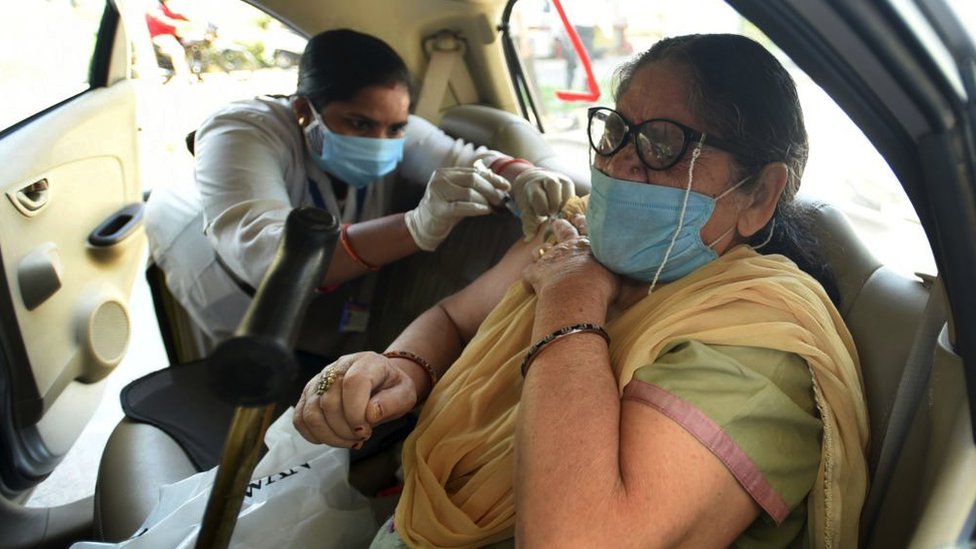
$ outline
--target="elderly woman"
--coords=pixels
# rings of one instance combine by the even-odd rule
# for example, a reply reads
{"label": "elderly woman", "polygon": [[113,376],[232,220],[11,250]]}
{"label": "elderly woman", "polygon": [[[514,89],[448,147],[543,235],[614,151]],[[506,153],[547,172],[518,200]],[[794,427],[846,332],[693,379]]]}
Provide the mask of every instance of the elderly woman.
{"label": "elderly woman", "polygon": [[805,251],[802,223],[791,207],[807,155],[807,140],[794,83],[779,62],[756,42],[736,35],[692,35],[663,40],[620,70],[614,107],[589,110],[593,187],[584,216],[570,213],[529,243],[518,242],[499,264],[464,290],[421,315],[383,354],[359,353],[343,357],[309,382],[293,417],[296,428],[310,441],[357,448],[377,424],[399,416],[424,401],[417,427],[403,448],[404,488],[394,516],[375,538],[374,546],[470,547],[517,539],[521,546],[642,547],[675,546],[856,547],[858,515],[865,495],[867,418],[856,353],[850,336],[824,287],[833,287],[826,272]]}

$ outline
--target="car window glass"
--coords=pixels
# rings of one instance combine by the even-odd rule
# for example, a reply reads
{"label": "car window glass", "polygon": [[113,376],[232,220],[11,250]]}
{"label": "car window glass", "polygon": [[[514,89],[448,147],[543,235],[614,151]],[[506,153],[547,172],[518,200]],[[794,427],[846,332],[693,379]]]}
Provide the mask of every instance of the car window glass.
{"label": "car window glass", "polygon": [[973,41],[976,42],[976,3],[971,0],[947,0],[947,4],[953,11],[962,25],[968,32]]}
{"label": "car window glass", "polygon": [[65,100],[89,89],[89,73],[100,23],[106,0],[50,0],[46,1],[9,2],[6,16],[0,19],[0,92],[5,105],[0,111],[0,131],[9,127]]}
{"label": "car window glass", "polygon": [[[166,5],[170,13],[183,18],[173,25],[179,44],[175,46],[160,38],[147,16],[155,16],[159,0],[120,0],[125,4],[127,24],[135,28],[127,29],[133,41],[134,58],[132,71],[140,90],[141,161],[143,189],[148,190],[161,186],[192,186],[192,157],[184,144],[187,134],[197,128],[208,115],[232,101],[265,95],[294,93],[297,77],[297,64],[307,40],[270,15],[240,0],[210,0],[203,2],[188,0],[168,0]],[[175,65],[171,56],[183,52],[182,67]]]}
{"label": "car window glass", "polygon": [[556,95],[563,90],[586,90],[585,61],[575,54],[559,16],[557,0],[519,0],[510,20],[514,40],[527,75],[547,139],[569,159],[576,159],[581,170],[588,170],[589,151],[585,135],[587,106],[612,104],[612,70],[636,52],[643,51],[662,37],[681,34],[717,32],[738,33],[756,39],[777,55],[794,77],[804,111],[811,150],[800,192],[829,202],[844,211],[872,252],[889,266],[909,276],[916,272],[935,273],[934,258],[916,214],[892,170],[863,134],[827,94],[780,51],[768,38],[721,0],[687,0],[682,2],[650,3],[633,0],[609,0],[597,3],[580,0],[561,0],[561,4],[588,53],[600,96],[596,101],[567,101]]}

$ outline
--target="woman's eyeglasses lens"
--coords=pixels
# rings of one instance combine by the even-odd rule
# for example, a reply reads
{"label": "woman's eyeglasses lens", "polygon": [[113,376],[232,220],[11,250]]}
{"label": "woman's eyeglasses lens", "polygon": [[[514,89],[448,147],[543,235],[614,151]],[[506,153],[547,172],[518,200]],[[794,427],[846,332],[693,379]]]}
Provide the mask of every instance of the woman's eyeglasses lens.
{"label": "woman's eyeglasses lens", "polygon": [[615,153],[626,145],[625,140],[634,134],[639,158],[652,169],[665,169],[677,163],[686,147],[687,137],[684,129],[672,122],[665,120],[654,120],[646,121],[634,128],[619,114],[609,109],[598,108],[590,111],[589,126],[589,139],[592,147],[600,155],[607,156]]}

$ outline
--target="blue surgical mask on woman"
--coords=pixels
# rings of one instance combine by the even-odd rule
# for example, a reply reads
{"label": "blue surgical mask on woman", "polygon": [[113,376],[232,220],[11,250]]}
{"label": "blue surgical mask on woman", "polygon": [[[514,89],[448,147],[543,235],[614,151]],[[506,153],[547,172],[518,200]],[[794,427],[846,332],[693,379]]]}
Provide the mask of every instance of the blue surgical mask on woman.
{"label": "blue surgical mask on woman", "polygon": [[319,168],[337,177],[354,188],[364,188],[394,170],[403,157],[405,138],[372,138],[337,134],[328,129],[318,112],[310,105],[314,120],[303,128],[309,151]]}
{"label": "blue surgical mask on woman", "polygon": [[592,185],[586,216],[589,238],[594,256],[604,266],[615,273],[646,282],[669,282],[678,279],[719,257],[712,246],[727,235],[732,229],[707,246],[701,239],[701,230],[710,218],[717,201],[731,192],[746,180],[741,181],[715,198],[699,193],[686,189],[654,184],[640,183],[610,177],[595,167],[591,167]]}

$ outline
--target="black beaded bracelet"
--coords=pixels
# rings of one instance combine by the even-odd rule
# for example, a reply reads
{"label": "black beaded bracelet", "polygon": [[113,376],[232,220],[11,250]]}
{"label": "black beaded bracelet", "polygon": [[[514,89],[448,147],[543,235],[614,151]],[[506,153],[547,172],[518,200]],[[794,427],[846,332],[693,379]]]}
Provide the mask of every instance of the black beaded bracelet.
{"label": "black beaded bracelet", "polygon": [[531,346],[523,359],[521,366],[521,372],[523,377],[525,376],[531,363],[543,349],[554,341],[562,337],[577,333],[584,333],[586,332],[599,334],[609,345],[610,341],[610,336],[602,326],[590,323],[582,323],[564,327],[549,334]]}

